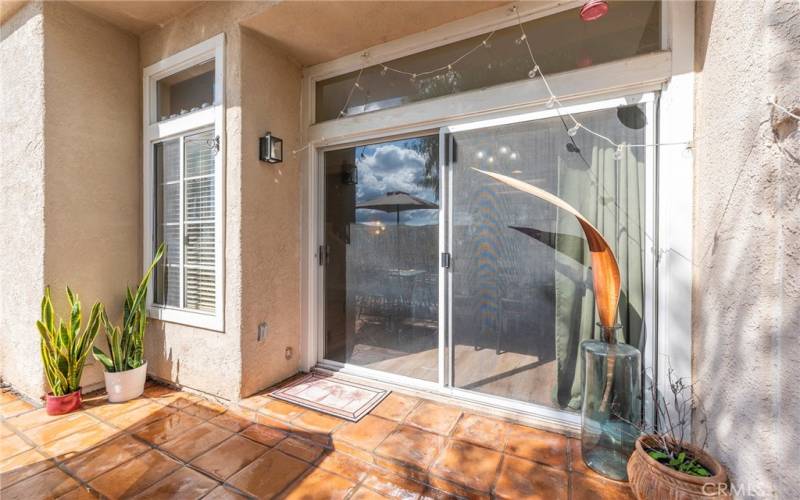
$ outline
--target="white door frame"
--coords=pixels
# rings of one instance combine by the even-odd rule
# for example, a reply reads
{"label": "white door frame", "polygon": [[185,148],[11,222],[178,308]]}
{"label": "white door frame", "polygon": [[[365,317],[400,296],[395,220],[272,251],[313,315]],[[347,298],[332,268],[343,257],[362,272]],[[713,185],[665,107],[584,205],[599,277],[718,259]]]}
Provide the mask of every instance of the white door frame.
{"label": "white door frame", "polygon": [[[461,389],[453,386],[454,366],[452,358],[453,332],[449,327],[452,323],[452,305],[450,292],[452,281],[451,269],[439,267],[439,325],[438,382],[434,383],[350,364],[325,359],[321,351],[316,361],[321,367],[352,375],[362,376],[405,387],[433,392],[472,402],[497,406],[543,420],[551,425],[574,430],[579,424],[579,415],[550,407]],[[438,131],[440,143],[439,174],[440,181],[439,242],[439,251],[452,253],[452,228],[449,222],[453,217],[452,191],[452,173],[444,141],[451,133],[540,120],[558,116],[559,111],[555,109],[540,109],[526,113],[507,112],[502,116],[493,115],[488,119],[456,124],[443,123]],[[645,256],[645,304],[655,302],[655,276],[652,256],[655,252],[656,232],[655,203],[655,156],[652,152],[653,148],[645,150],[646,162],[645,182],[646,188],[645,227],[646,241]],[[648,118],[645,134],[647,143],[652,143],[655,138],[655,94],[651,92],[644,94],[591,101],[562,108],[561,113],[579,113],[616,108],[623,105],[644,104]],[[358,141],[334,141],[318,149],[318,171],[316,175],[322,186],[324,175],[324,152],[374,142],[376,138],[370,136]],[[653,312],[654,307],[648,307],[643,318],[646,325],[654,324],[655,318],[646,314]],[[317,343],[322,347],[324,327],[320,314]],[[654,358],[645,354],[644,363],[646,369],[654,369]],[[380,137],[381,141],[401,140],[409,135],[397,137]],[[324,298],[321,294],[318,298],[318,309],[324,308]],[[323,201],[320,205],[319,220],[324,220]],[[324,278],[324,267],[320,267],[320,274]],[[414,135],[430,135],[429,131]],[[320,195],[324,201],[324,191]]]}
{"label": "white door frame", "polygon": [[[317,80],[352,71],[364,63],[360,52],[343,58],[306,69],[303,93],[303,128],[308,147],[301,155],[303,174],[303,253],[301,265],[303,307],[301,347],[301,369],[310,370],[321,360],[322,274],[318,261],[318,247],[323,240],[322,205],[324,185],[320,180],[321,151],[331,146],[380,139],[519,113],[543,111],[547,96],[536,80],[499,85],[488,90],[467,92],[313,125],[314,84]],[[666,388],[665,357],[678,375],[691,378],[691,331],[692,159],[681,146],[648,148],[661,173],[652,181],[658,203],[657,247],[646,253],[646,265],[652,264],[657,278],[650,281],[655,304],[645,308],[645,317],[656,318],[649,324],[657,330],[647,347],[658,352],[642,353],[657,361],[653,367],[659,387]],[[659,90],[660,102],[654,135],[660,143],[691,141],[693,131],[693,59],[694,7],[692,2],[669,1],[662,4],[664,51],[551,76],[549,81],[565,105],[583,105],[594,101]],[[381,62],[484,32],[503,23],[514,24],[508,17],[508,8],[504,7],[399,40],[368,49],[371,64]],[[525,20],[573,7],[576,2],[554,3],[537,5],[524,15]],[[403,385],[410,382],[362,368],[341,366],[344,371]],[[551,425],[555,421],[574,430],[580,419],[563,419],[563,412],[556,415],[542,413],[536,416]],[[491,404],[505,406],[501,398],[492,398]],[[461,397],[460,390],[448,390],[453,397]],[[444,292],[445,283],[440,279],[440,298]]]}

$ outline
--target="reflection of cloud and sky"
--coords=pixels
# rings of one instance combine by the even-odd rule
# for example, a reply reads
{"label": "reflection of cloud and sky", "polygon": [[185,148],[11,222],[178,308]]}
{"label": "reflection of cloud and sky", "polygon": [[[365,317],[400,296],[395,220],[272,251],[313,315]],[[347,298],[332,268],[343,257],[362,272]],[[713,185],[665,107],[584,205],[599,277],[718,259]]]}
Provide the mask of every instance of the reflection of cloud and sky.
{"label": "reflection of cloud and sky", "polygon": [[[356,165],[358,169],[358,183],[356,187],[356,203],[361,204],[384,196],[390,192],[400,191],[433,203],[438,203],[437,196],[438,183],[431,180],[437,177],[438,165],[434,160],[430,177],[425,165],[431,161],[427,151],[431,138],[416,138],[406,140],[356,147]],[[417,226],[438,224],[438,210],[426,209],[400,211],[400,224]],[[356,214],[356,223],[371,223],[396,224],[397,212],[368,209],[357,209]]]}

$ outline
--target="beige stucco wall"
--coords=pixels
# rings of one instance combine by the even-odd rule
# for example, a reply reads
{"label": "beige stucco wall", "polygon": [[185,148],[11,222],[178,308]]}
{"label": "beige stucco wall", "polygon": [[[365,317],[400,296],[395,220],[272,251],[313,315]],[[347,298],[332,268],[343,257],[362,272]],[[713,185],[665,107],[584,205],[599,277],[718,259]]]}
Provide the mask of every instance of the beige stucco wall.
{"label": "beige stucco wall", "polygon": [[[35,323],[44,286],[51,285],[58,315],[67,316],[65,286],[69,284],[81,299],[87,316],[94,301],[105,303],[111,320],[119,320],[126,284],[133,284],[140,273],[140,93],[137,38],[64,2],[29,3],[2,25],[1,62],[3,125],[2,215],[2,251],[14,265],[0,266],[2,293],[0,352],[3,379],[32,398],[38,398],[45,389]],[[101,366],[90,357],[81,384],[87,389],[103,384]]]}
{"label": "beige stucco wall", "polygon": [[[140,96],[137,38],[65,2],[48,2],[44,4],[46,100],[45,138],[45,281],[52,286],[56,308],[66,314],[65,286],[69,284],[80,297],[87,317],[92,304],[98,300],[104,304],[112,321],[121,322],[125,288],[129,285],[135,288],[140,275],[141,233]],[[83,386],[89,388],[103,383],[102,366],[91,357],[83,375]],[[101,329],[97,345],[107,346]]]}
{"label": "beige stucco wall", "polygon": [[241,373],[241,356],[239,342],[241,296],[240,219],[240,207],[238,193],[240,189],[239,135],[240,127],[240,108],[239,87],[240,83],[239,33],[232,6],[209,4],[193,10],[162,28],[143,34],[140,40],[141,66],[145,67],[220,33],[225,33],[225,131],[225,190],[226,194],[225,217],[225,308],[223,332],[211,331],[167,322],[151,321],[146,341],[150,373],[160,378],[227,399],[238,398]]}
{"label": "beige stucco wall", "polygon": [[0,252],[5,262],[0,268],[0,379],[34,397],[43,394],[44,376],[39,356],[39,338],[33,323],[39,315],[39,307],[44,281],[44,198],[45,187],[44,136],[44,25],[41,4],[29,3],[0,26],[0,137],[4,138],[0,151]]}
{"label": "beige stucco wall", "polygon": [[[800,368],[800,132],[788,125],[777,138],[771,129],[776,118],[786,117],[766,104],[767,96],[774,95],[787,108],[800,108],[800,2],[789,0],[759,2],[730,0],[698,3],[696,25],[696,117],[694,247],[693,369],[697,393],[708,417],[709,448],[729,468],[734,483],[755,497],[800,498]],[[703,426],[696,417],[694,430],[697,434]]]}
{"label": "beige stucco wall", "polygon": [[[242,302],[241,334],[242,370],[241,392],[247,395],[285,378],[298,371],[301,328],[300,293],[300,213],[301,207],[300,164],[290,150],[298,147],[299,133],[301,68],[254,32],[244,29],[241,34],[242,80],[241,208]],[[270,131],[284,140],[284,162],[274,166],[258,161],[258,137]],[[267,336],[260,342],[256,341],[259,322],[267,322]],[[287,346],[292,349],[293,356],[287,360],[285,355]]]}
{"label": "beige stucco wall", "polygon": [[[220,33],[225,33],[225,143],[225,332],[209,331],[177,324],[153,321],[149,330],[147,346],[151,363],[149,370],[154,376],[233,401],[275,382],[297,370],[297,354],[289,362],[284,359],[285,346],[293,347],[296,354],[299,341],[299,190],[297,168],[290,160],[282,168],[286,178],[276,186],[275,170],[257,163],[257,139],[264,126],[272,125],[276,134],[297,134],[299,114],[299,69],[255,39],[254,35],[243,35],[238,22],[270,4],[264,2],[211,3],[199,7],[162,28],[143,34],[140,41],[141,63],[144,67]],[[262,321],[268,321],[269,331],[266,342],[256,343],[257,324]],[[264,294],[265,286],[281,283]],[[256,67],[265,64],[276,64],[269,73],[270,67]]]}

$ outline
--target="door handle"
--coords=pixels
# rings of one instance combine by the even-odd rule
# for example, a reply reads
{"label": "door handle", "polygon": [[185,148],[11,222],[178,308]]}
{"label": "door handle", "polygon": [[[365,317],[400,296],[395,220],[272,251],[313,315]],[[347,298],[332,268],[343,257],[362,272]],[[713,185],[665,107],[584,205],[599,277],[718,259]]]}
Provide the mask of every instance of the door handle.
{"label": "door handle", "polygon": [[327,265],[330,261],[330,246],[326,244],[327,245],[320,245],[318,248],[318,262],[320,266]]}

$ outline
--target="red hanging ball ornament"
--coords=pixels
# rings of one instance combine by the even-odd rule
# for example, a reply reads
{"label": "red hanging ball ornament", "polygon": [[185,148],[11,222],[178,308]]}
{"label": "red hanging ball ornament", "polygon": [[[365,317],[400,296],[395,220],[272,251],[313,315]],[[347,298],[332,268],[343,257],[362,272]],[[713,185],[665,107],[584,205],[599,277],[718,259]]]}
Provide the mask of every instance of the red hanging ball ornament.
{"label": "red hanging ball ornament", "polygon": [[588,0],[583,6],[580,11],[580,16],[582,20],[587,22],[596,20],[604,16],[608,11],[609,7],[606,0]]}

